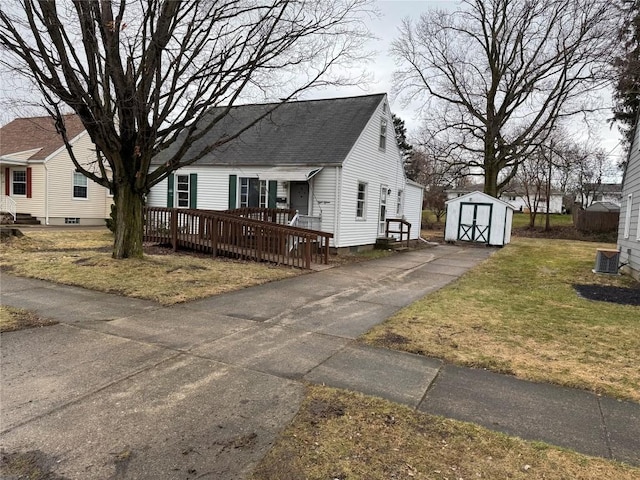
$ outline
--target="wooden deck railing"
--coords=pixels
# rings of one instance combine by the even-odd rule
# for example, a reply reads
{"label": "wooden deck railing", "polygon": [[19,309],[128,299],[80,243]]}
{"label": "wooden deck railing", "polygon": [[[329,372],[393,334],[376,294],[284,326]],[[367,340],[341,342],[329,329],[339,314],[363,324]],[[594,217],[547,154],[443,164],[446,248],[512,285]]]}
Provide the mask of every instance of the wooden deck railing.
{"label": "wooden deck railing", "polygon": [[299,228],[267,221],[255,220],[227,212],[151,207],[145,207],[144,241],[171,244],[174,249],[183,248],[210,253],[214,256],[223,256],[282,264],[309,269],[312,263],[328,263],[329,249],[329,242],[333,235],[329,233]]}
{"label": "wooden deck railing", "polygon": [[227,213],[245,218],[286,225],[293,219],[297,212],[293,209],[266,208],[254,207],[244,207],[223,211]]}
{"label": "wooden deck railing", "polygon": [[[404,235],[406,234],[406,238],[407,246],[408,248],[410,241],[410,237],[411,223],[405,220],[401,219],[386,219],[385,237],[389,237],[389,234],[399,234],[400,237],[399,240],[402,244]],[[393,222],[399,224],[399,229],[393,230],[390,229],[390,224]],[[406,232],[404,229],[405,225],[407,227]]]}

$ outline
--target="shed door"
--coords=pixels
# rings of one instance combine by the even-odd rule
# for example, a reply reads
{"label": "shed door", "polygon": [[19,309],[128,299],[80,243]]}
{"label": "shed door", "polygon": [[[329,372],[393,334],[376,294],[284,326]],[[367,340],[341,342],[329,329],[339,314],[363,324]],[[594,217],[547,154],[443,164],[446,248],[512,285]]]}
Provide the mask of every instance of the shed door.
{"label": "shed door", "polygon": [[489,243],[489,238],[491,226],[492,204],[483,204],[461,203],[460,212],[460,218],[458,230],[458,240],[482,243]]}

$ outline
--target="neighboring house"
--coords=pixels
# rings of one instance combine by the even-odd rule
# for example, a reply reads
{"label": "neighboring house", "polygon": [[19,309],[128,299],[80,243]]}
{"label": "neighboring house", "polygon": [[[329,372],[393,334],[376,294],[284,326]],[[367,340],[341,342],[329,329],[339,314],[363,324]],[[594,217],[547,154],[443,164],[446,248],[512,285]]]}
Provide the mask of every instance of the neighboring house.
{"label": "neighboring house", "polygon": [[[419,238],[423,187],[406,179],[401,154],[396,142],[391,114],[386,94],[284,103],[236,139],[216,149],[191,165],[175,172],[150,190],[148,206],[222,210],[239,207],[276,207],[297,209],[306,227],[333,233],[332,247],[353,247],[372,244],[385,233],[385,219],[402,217],[412,224],[411,238]],[[238,131],[273,108],[273,104],[234,106],[217,126],[189,149],[196,153],[224,136]],[[170,149],[154,159],[155,165],[168,161],[172,154]]]}
{"label": "neighboring house", "polygon": [[607,202],[612,203],[620,207],[622,203],[622,184],[618,183],[586,183],[582,185],[582,192],[576,195],[576,202],[581,204],[585,208],[590,206],[593,202]]}
{"label": "neighboring house", "polygon": [[607,212],[620,212],[620,205],[611,202],[605,201],[598,201],[593,203],[585,209],[586,211]]}
{"label": "neighboring house", "polygon": [[[546,213],[546,196],[542,196],[535,201],[535,198],[527,199],[527,195],[522,188],[513,188],[504,190],[500,195],[499,199],[510,204],[515,211],[528,212],[531,206],[535,205],[536,212],[541,213]],[[483,184],[476,184],[463,187],[453,188],[447,190],[447,200],[451,200],[478,191],[483,191]],[[550,213],[563,213],[563,197],[562,193],[556,190],[552,190],[550,198]]]}
{"label": "neighboring house", "polygon": [[[17,118],[0,129],[0,183],[3,187],[0,210],[16,214],[19,218],[31,217],[42,223],[49,225],[78,224],[83,225],[103,225],[110,212],[112,200],[107,189],[94,183],[75,169],[61,137],[57,132],[53,120],[49,117]],[[94,145],[79,119],[74,115],[67,115],[64,121],[75,156],[84,165],[96,160]]]}
{"label": "neighboring house", "polygon": [[617,242],[620,253],[620,263],[624,265],[623,269],[640,281],[640,129],[636,123],[634,138],[630,146],[627,166],[622,185],[622,203],[621,207]]}

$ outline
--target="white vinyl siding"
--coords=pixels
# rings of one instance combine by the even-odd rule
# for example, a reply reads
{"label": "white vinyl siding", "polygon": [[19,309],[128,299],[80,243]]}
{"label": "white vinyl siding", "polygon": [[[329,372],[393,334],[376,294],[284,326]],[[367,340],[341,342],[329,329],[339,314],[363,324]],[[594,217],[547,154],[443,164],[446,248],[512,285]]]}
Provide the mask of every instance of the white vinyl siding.
{"label": "white vinyl siding", "polygon": [[636,128],[635,135],[628,159],[628,163],[623,182],[622,198],[618,234],[618,249],[620,253],[620,260],[624,265],[623,272],[631,273],[636,279],[640,280],[640,153],[639,149],[640,141],[640,128]]}
{"label": "white vinyl siding", "polygon": [[[46,169],[41,165],[39,169],[33,168],[32,175],[32,189],[34,200],[37,194],[43,201],[39,218],[45,217],[44,204],[45,177],[48,177],[48,213],[51,224],[64,224],[67,218],[75,219],[79,217],[81,225],[104,225],[104,219],[108,216],[113,199],[108,196],[108,190],[80,174],[86,181],[87,198],[74,197],[74,188],[76,177],[80,181],[73,172],[73,165],[66,148],[62,148],[46,162]],[[73,142],[73,149],[76,157],[82,165],[91,166],[96,160],[95,148],[88,134],[84,133]],[[82,186],[79,182],[76,186]]]}
{"label": "white vinyl siding", "polygon": [[411,225],[410,239],[416,239],[420,237],[420,232],[422,212],[423,192],[423,186],[414,184],[408,182],[403,195],[403,211],[402,215]]}

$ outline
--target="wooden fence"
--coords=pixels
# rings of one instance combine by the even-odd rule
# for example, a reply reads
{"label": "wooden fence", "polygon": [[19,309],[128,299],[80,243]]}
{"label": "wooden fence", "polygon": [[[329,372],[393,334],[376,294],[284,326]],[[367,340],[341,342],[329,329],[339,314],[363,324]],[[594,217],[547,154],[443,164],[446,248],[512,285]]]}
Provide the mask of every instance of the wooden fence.
{"label": "wooden fence", "polygon": [[[256,220],[237,215],[230,211],[224,212],[154,207],[144,207],[144,241],[172,245],[174,251],[181,248],[210,253],[214,256],[223,256],[282,264],[309,269],[312,263],[328,264],[329,242],[333,235],[329,233],[299,228],[268,221]],[[284,219],[290,213],[286,212],[266,212],[264,218]]]}
{"label": "wooden fence", "polygon": [[292,209],[266,208],[254,207],[244,207],[223,211],[227,213],[245,218],[286,225],[293,219],[297,212]]}
{"label": "wooden fence", "polygon": [[605,212],[581,210],[576,208],[573,212],[573,222],[576,229],[582,232],[609,232],[618,230],[619,220],[619,212]]}

